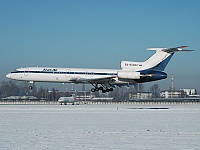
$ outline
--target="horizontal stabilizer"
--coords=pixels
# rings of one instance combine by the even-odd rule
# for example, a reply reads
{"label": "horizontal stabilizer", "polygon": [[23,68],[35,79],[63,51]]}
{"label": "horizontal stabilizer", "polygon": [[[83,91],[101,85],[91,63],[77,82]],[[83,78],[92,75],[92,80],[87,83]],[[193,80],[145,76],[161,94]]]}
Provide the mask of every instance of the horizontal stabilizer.
{"label": "horizontal stabilizer", "polygon": [[147,48],[147,50],[152,51],[161,51],[166,48]]}
{"label": "horizontal stabilizer", "polygon": [[101,77],[95,78],[89,78],[91,79],[85,78],[74,78],[70,79],[71,82],[76,83],[89,83],[87,82],[92,83],[100,83],[111,82],[115,80],[112,78],[116,78],[116,76],[110,76],[108,77],[103,77],[99,78]]}
{"label": "horizontal stabilizer", "polygon": [[193,50],[185,50],[183,49],[189,47],[187,46],[178,46],[180,47],[170,48],[149,48],[146,50],[152,50],[159,51],[163,51],[168,53],[172,53],[180,51],[188,51],[186,52],[195,51]]}

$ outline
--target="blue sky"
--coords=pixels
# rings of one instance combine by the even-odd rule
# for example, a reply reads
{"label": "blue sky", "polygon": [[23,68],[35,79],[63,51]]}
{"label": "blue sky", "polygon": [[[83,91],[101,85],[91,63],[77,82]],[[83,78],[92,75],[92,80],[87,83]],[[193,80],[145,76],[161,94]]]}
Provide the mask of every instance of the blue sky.
{"label": "blue sky", "polygon": [[164,89],[168,89],[170,85],[170,77],[173,72],[175,79],[175,88],[197,88],[200,92],[200,84],[199,80],[200,74],[200,8],[200,0],[104,0],[34,0],[0,0],[0,70],[0,81],[6,80],[5,75],[16,68],[31,66],[66,67],[87,68],[119,68],[121,60],[142,61],[148,58],[153,53],[145,50],[146,48],[153,47],[174,47],[184,45],[189,45],[191,49],[196,50],[191,53],[177,53],[173,57],[166,69],[169,76],[167,80],[152,83],[150,84],[158,83]]}

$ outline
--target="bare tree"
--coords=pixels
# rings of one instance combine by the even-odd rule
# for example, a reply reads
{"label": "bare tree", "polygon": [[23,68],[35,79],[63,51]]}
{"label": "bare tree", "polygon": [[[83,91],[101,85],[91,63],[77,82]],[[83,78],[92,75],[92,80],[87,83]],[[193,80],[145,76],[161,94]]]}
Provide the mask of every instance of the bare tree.
{"label": "bare tree", "polygon": [[137,92],[144,92],[144,85],[141,83],[138,84],[138,89],[139,91]]}
{"label": "bare tree", "polygon": [[129,91],[129,92],[134,93],[140,92],[144,92],[144,85],[141,83],[137,83],[139,84],[135,84],[133,88],[133,86],[130,86]]}
{"label": "bare tree", "polygon": [[52,91],[48,91],[50,92],[50,101],[54,101],[57,100],[57,91],[54,87],[50,90]]}
{"label": "bare tree", "polygon": [[114,99],[112,100],[117,101],[121,101],[122,96],[121,98],[122,94],[122,88],[118,86],[117,85],[113,92],[109,92],[112,93],[114,95]]}
{"label": "bare tree", "polygon": [[46,99],[48,95],[48,89],[43,87],[44,86],[40,86],[40,87],[37,92],[37,97],[41,99]]}
{"label": "bare tree", "polygon": [[20,93],[20,91],[15,81],[11,80],[7,82],[3,81],[2,80],[0,88],[1,90],[1,97],[4,97],[14,95],[19,95]]}
{"label": "bare tree", "polygon": [[18,82],[17,86],[18,86],[20,94],[21,95],[28,95],[29,93],[29,87],[27,82],[21,81],[23,82]]}
{"label": "bare tree", "polygon": [[152,98],[159,98],[160,96],[160,89],[158,84],[154,84],[154,85],[150,87],[150,91],[152,94]]}
{"label": "bare tree", "polygon": [[122,95],[123,93],[122,97],[122,101],[123,100],[127,101],[129,99],[130,87],[125,86],[122,88],[123,92]]}

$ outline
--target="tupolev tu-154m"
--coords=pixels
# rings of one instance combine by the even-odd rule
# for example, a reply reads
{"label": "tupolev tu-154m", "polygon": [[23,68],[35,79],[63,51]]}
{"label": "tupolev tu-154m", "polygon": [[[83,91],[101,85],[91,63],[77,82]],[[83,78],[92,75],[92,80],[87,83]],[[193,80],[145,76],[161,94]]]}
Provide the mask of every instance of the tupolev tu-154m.
{"label": "tupolev tu-154m", "polygon": [[149,48],[146,50],[154,50],[155,52],[150,58],[143,62],[121,61],[121,69],[96,69],[74,68],[63,68],[41,67],[29,67],[21,68],[17,69],[6,75],[6,77],[11,79],[24,81],[28,81],[30,84],[29,88],[32,89],[34,82],[50,82],[71,83],[76,83],[74,84],[83,83],[87,83],[92,85],[94,87],[90,90],[93,92],[101,90],[103,93],[111,91],[116,87],[114,86],[133,85],[139,83],[149,82],[163,79],[167,78],[167,74],[164,71],[165,68],[175,52],[184,51],[194,51],[192,50],[184,50],[187,46],[179,46],[181,47],[169,48]]}

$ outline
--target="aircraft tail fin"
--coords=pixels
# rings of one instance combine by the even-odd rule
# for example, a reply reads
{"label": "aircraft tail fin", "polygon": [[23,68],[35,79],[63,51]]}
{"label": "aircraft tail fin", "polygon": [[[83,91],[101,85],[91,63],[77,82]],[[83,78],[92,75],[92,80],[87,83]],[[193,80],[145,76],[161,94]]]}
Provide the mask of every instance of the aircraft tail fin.
{"label": "aircraft tail fin", "polygon": [[179,52],[183,51],[184,52],[189,52],[194,50],[186,50],[184,49],[188,47],[189,46],[178,46],[180,47],[170,48],[149,48],[146,50],[155,50],[156,52],[155,54],[151,56],[148,60],[145,61],[146,68],[148,68],[154,70],[164,71],[164,70],[172,57],[175,52]]}
{"label": "aircraft tail fin", "polygon": [[122,61],[121,64],[121,68],[124,70],[129,70],[140,71],[151,70],[160,71],[164,71],[164,70],[175,52],[184,51],[194,51],[192,50],[184,50],[189,46],[179,46],[181,47],[169,48],[149,48],[146,50],[151,50],[156,51],[150,58],[143,62],[138,62],[126,61]]}

